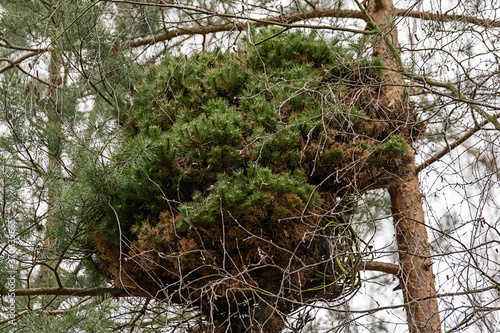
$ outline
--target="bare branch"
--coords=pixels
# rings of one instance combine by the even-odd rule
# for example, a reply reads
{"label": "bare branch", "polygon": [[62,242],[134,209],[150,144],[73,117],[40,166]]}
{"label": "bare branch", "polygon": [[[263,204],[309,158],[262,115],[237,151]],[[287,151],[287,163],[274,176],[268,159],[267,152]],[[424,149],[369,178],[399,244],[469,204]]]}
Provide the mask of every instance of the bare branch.
{"label": "bare branch", "polygon": [[[440,151],[416,167],[415,171],[417,174],[427,167],[433,163],[437,161],[450,152],[459,146],[471,137],[485,126],[491,121],[485,120],[479,124],[477,124],[469,131],[464,135]],[[496,115],[492,117],[500,118],[500,114],[496,114]]]}
{"label": "bare branch", "polygon": [[8,62],[10,63],[10,64],[1,68],[0,69],[0,74],[10,69],[15,67],[16,65],[21,63],[25,60],[32,57],[48,51],[50,50],[47,48],[45,49],[41,49],[34,51],[29,52],[14,60],[6,59],[1,59]]}
{"label": "bare branch", "polygon": [[456,98],[456,100],[467,104],[476,112],[484,118],[491,122],[496,129],[500,132],[500,124],[497,119],[498,117],[491,115],[482,109],[478,104],[471,100],[467,98],[464,94],[460,92],[458,88],[450,82],[445,83],[430,79],[426,77],[406,72],[402,63],[399,69],[404,76],[408,77],[429,85],[442,88],[448,89]]}
{"label": "bare branch", "polygon": [[[341,27],[315,25],[293,24],[296,22],[312,19],[328,17],[335,18],[350,18],[367,20],[366,13],[363,13],[364,7],[361,11],[355,10],[336,9],[326,8],[315,8],[309,11],[272,17],[265,19],[250,18],[246,16],[214,12],[200,8],[172,4],[160,3],[141,3],[133,1],[119,0],[105,0],[109,2],[132,4],[143,6],[153,6],[182,9],[217,17],[221,17],[230,18],[246,22],[250,21],[256,27],[261,27],[275,25],[290,28],[300,28],[323,29],[346,31],[355,33],[370,34],[376,33],[375,31],[354,29]],[[157,35],[138,38],[131,41],[129,46],[134,47],[158,43],[169,40],[182,35],[204,35],[212,33],[228,31],[241,31],[248,28],[247,24],[236,21],[221,25],[198,26],[174,29]],[[410,11],[403,9],[395,9],[395,14],[400,17],[412,17],[421,19],[448,22],[457,21],[461,21],[486,27],[500,27],[500,21],[486,20],[470,16],[460,15],[451,15],[435,13],[414,11]]]}
{"label": "bare branch", "polygon": [[14,50],[22,51],[37,52],[44,49],[31,48],[27,47],[19,46],[11,44],[9,41],[3,38],[0,38],[0,46],[6,48]]}
{"label": "bare branch", "polygon": [[464,15],[448,14],[435,13],[427,12],[414,11],[410,11],[403,9],[396,9],[395,11],[397,16],[402,17],[411,17],[426,20],[430,20],[440,22],[452,22],[456,21],[468,23],[488,28],[495,27],[500,27],[500,20],[496,20],[482,19],[476,17]]}
{"label": "bare branch", "polygon": [[[300,24],[293,24],[293,23],[309,19],[328,17],[365,19],[360,11],[352,10],[330,9],[315,9],[307,12],[294,14],[284,15],[267,19],[259,19],[236,15],[223,14],[215,12],[204,11],[205,14],[210,14],[211,16],[228,17],[248,22],[249,20],[254,27],[277,26],[281,26],[287,28],[300,28],[321,29],[345,31],[356,33],[369,34],[375,33],[368,30],[363,30],[332,26]],[[153,36],[149,36],[135,39],[130,42],[130,47],[137,47],[145,45],[153,44],[172,39],[179,36],[186,35],[204,35],[212,33],[228,31],[240,31],[248,29],[248,24],[240,22],[232,22],[222,25],[215,25],[180,28],[172,30]],[[108,0],[112,2],[123,2],[115,0]],[[160,4],[153,4],[156,5],[164,6]]]}

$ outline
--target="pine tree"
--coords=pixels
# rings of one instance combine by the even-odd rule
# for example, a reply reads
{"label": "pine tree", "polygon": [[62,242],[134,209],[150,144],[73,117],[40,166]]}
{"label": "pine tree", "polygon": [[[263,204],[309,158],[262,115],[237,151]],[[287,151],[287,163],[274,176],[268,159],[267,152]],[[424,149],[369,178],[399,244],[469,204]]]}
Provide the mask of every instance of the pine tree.
{"label": "pine tree", "polygon": [[[3,171],[1,220],[3,229],[16,228],[15,240],[2,236],[2,242],[16,244],[8,253],[19,262],[15,276],[18,289],[33,288],[43,291],[65,288],[87,288],[109,286],[103,274],[96,274],[93,260],[91,256],[92,240],[86,235],[84,221],[75,217],[75,208],[81,207],[80,195],[75,192],[75,171],[90,148],[86,135],[95,135],[96,130],[85,131],[85,127],[103,126],[102,111],[110,112],[105,106],[105,97],[95,102],[92,110],[88,112],[77,110],[81,104],[93,99],[97,86],[102,89],[102,83],[95,85],[94,80],[103,78],[103,73],[94,70],[96,54],[111,49],[106,31],[100,22],[103,12],[83,1],[66,2],[4,1],[0,4],[2,9],[2,34],[1,47],[2,57],[26,60],[23,64],[11,62],[2,68],[2,122],[0,150]],[[17,313],[27,314],[17,320],[16,331],[56,330],[62,327],[84,329],[93,325],[96,330],[104,332],[111,322],[106,317],[99,326],[87,314],[100,309],[116,308],[106,300],[77,301],[71,298],[55,298],[49,295],[30,300],[26,298],[16,298]],[[2,270],[2,286],[9,274],[12,267],[4,266]],[[114,80],[111,73],[106,83],[112,89]],[[101,64],[103,71],[109,71],[109,66]],[[121,60],[115,57],[113,67]],[[85,15],[86,20],[74,20]],[[85,56],[80,52],[85,44]],[[28,307],[36,310],[27,312]]]}

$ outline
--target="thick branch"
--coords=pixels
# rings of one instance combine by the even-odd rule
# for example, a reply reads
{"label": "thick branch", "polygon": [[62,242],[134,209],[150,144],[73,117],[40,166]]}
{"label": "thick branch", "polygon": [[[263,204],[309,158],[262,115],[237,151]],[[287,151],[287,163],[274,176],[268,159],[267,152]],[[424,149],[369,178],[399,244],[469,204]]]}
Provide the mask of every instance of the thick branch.
{"label": "thick branch", "polygon": [[154,36],[149,36],[132,40],[130,44],[131,47],[137,47],[156,43],[172,39],[179,36],[186,35],[204,35],[212,33],[228,31],[240,31],[248,29],[247,23],[249,20],[254,27],[279,26],[290,28],[300,28],[323,29],[347,31],[355,33],[372,34],[373,32],[365,30],[347,28],[331,26],[296,24],[293,23],[309,19],[328,17],[365,19],[360,11],[352,10],[330,9],[315,9],[310,11],[295,14],[283,15],[266,19],[262,19],[250,18],[243,16],[222,14],[214,12],[203,12],[206,14],[222,17],[230,17],[245,22],[232,22],[221,25],[213,25],[197,27],[191,27],[174,29]]}
{"label": "thick branch", "polygon": [[449,14],[445,14],[426,12],[414,11],[410,11],[403,9],[396,9],[395,14],[400,17],[411,17],[426,20],[430,20],[440,22],[451,22],[458,21],[472,24],[488,28],[495,27],[500,27],[500,20],[496,20],[482,19],[476,17],[464,15]]}
{"label": "thick branch", "polygon": [[[129,290],[120,288],[56,288],[30,288],[28,289],[16,289],[13,291],[16,296],[34,296],[45,295],[68,296],[93,296],[110,295],[116,297],[145,296],[143,295],[135,295],[133,290]],[[1,295],[8,295],[11,290],[1,287]]]}
{"label": "thick branch", "polygon": [[[219,32],[230,31],[241,31],[249,28],[246,23],[250,21],[253,26],[260,27],[275,25],[291,28],[301,28],[322,29],[339,30],[357,33],[370,34],[375,33],[371,31],[329,26],[311,25],[297,25],[293,23],[306,20],[329,17],[334,18],[350,18],[367,20],[366,14],[362,10],[354,10],[323,8],[316,8],[309,11],[298,13],[281,15],[264,19],[251,18],[241,15],[214,12],[205,9],[194,7],[181,5],[162,3],[142,3],[134,1],[118,0],[107,0],[108,2],[130,4],[144,6],[154,6],[180,9],[217,17],[222,17],[234,19],[235,21],[225,24],[220,25],[200,26],[174,29],[154,36],[149,36],[135,39],[130,42],[131,47],[137,47],[152,44],[169,40],[182,35],[202,35]],[[412,17],[427,20],[446,22],[460,21],[486,27],[500,27],[500,21],[487,20],[465,15],[445,14],[415,11],[410,11],[403,9],[394,9],[394,15],[401,17]]]}
{"label": "thick branch", "polygon": [[14,45],[12,44],[7,40],[3,38],[0,38],[0,47],[6,48],[14,50],[23,51],[34,52],[38,52],[41,50],[46,50],[44,49],[33,48],[27,47]]}
{"label": "thick branch", "polygon": [[361,268],[362,270],[369,271],[377,271],[397,276],[400,272],[400,268],[399,265],[389,263],[373,261],[367,261],[362,263]]}

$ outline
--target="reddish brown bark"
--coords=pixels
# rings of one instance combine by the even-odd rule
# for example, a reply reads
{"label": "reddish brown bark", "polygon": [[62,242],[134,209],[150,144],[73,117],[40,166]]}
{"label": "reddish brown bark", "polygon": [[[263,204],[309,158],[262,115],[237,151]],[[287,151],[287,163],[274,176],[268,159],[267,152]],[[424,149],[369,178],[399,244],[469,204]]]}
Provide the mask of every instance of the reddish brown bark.
{"label": "reddish brown bark", "polygon": [[369,271],[376,271],[394,275],[397,276],[400,274],[400,269],[399,265],[384,262],[372,261],[366,261],[361,263],[360,267],[362,270]]}
{"label": "reddish brown bark", "polygon": [[403,293],[408,324],[410,333],[425,332],[440,332],[440,322],[437,299],[427,297],[436,295],[435,284],[427,232],[424,222],[424,215],[418,177],[415,173],[406,179],[396,182],[389,190],[396,234],[401,272],[400,273],[400,283]]}
{"label": "reddish brown bark", "polygon": [[[435,284],[427,232],[424,220],[424,213],[422,204],[419,179],[412,159],[409,173],[395,176],[389,190],[399,256],[400,268],[399,277],[404,299],[408,325],[410,333],[433,332],[440,332],[440,321],[437,302]],[[367,9],[369,16],[368,21],[372,21],[376,25],[375,29],[380,31],[374,43],[374,55],[383,58],[387,68],[386,83],[381,92],[381,98],[394,103],[404,102],[403,91],[404,80],[398,70],[401,66],[399,51],[399,46],[394,18],[397,12],[393,5],[392,0],[370,0]],[[407,147],[412,151],[410,142]]]}

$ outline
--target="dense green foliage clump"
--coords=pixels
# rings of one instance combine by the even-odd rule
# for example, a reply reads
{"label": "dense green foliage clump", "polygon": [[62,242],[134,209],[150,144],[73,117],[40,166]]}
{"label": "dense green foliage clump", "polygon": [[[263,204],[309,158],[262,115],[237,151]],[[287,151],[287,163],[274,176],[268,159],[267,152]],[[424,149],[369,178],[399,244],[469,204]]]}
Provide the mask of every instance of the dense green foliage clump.
{"label": "dense green foliage clump", "polygon": [[[381,186],[385,180],[377,175],[404,173],[401,161],[408,158],[406,144],[411,135],[411,104],[394,106],[376,99],[383,75],[380,60],[355,59],[354,54],[337,41],[327,44],[312,33],[293,32],[269,39],[257,45],[248,40],[241,43],[235,52],[205,52],[186,57],[166,56],[160,64],[147,67],[135,86],[132,107],[120,117],[122,132],[119,145],[110,163],[83,171],[92,182],[87,188],[96,188],[94,196],[102,202],[100,214],[94,227],[100,257],[119,286],[147,288],[150,292],[167,291],[170,300],[184,301],[177,290],[177,281],[193,281],[187,288],[190,295],[200,298],[207,283],[221,283],[216,293],[226,298],[217,305],[228,313],[241,310],[242,300],[251,309],[248,281],[271,294],[286,280],[289,285],[277,296],[284,312],[294,307],[280,299],[321,295],[332,298],[356,283],[356,258],[346,253],[355,253],[356,237],[347,222],[353,208],[354,194],[366,188]],[[116,264],[121,255],[116,243],[126,241],[133,261]],[[230,288],[244,289],[229,302],[225,291]],[[273,35],[276,31],[257,33],[251,40],[263,40]],[[226,258],[231,258],[231,268],[226,267]]]}
{"label": "dense green foliage clump", "polygon": [[[283,171],[300,172],[309,175],[309,182],[314,184],[322,181],[336,166],[341,167],[351,148],[348,136],[350,129],[368,127],[366,116],[354,105],[345,105],[340,102],[352,85],[356,85],[361,78],[366,82],[377,82],[382,73],[377,59],[374,64],[354,61],[352,54],[341,45],[326,44],[314,35],[297,32],[267,41],[254,47],[246,40],[235,53],[206,52],[188,57],[165,57],[160,65],[148,68],[136,87],[133,106],[124,117],[122,145],[115,157],[117,171],[101,173],[113,178],[101,180],[112,186],[99,186],[101,193],[112,197],[113,208],[119,214],[122,227],[128,230],[135,224],[157,218],[161,212],[174,206],[182,216],[179,226],[185,228],[191,216],[190,210],[198,211],[201,198],[214,197],[222,184],[220,176],[231,179],[246,171],[251,162],[279,174]],[[110,210],[100,224],[107,236],[117,235],[115,211]],[[303,180],[290,190],[313,195],[313,188]],[[234,187],[228,187],[226,195],[236,198],[249,195]],[[201,223],[206,224],[219,218],[209,210]],[[253,37],[264,40],[271,32],[267,32]],[[103,187],[110,193],[102,193]],[[270,182],[280,181],[275,177]]]}

